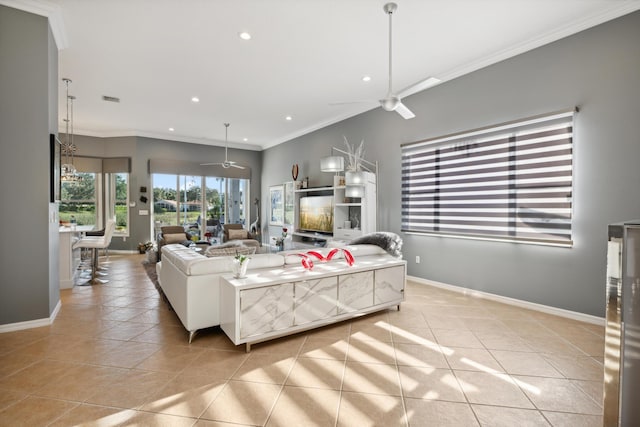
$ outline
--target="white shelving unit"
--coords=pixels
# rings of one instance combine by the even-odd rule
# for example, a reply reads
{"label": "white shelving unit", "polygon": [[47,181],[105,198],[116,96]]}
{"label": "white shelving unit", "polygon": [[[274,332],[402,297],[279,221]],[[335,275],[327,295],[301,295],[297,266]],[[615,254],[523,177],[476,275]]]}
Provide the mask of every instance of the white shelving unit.
{"label": "white shelving unit", "polygon": [[[292,242],[294,247],[306,247],[325,246],[328,240],[339,240],[348,241],[367,233],[375,232],[377,228],[377,194],[376,175],[365,171],[364,195],[360,198],[350,198],[346,196],[347,186],[318,187],[295,190],[294,223],[294,229],[292,233]],[[300,197],[314,195],[332,195],[334,199],[333,220],[333,233],[317,233],[300,230],[299,215],[299,205]]]}
{"label": "white shelving unit", "polygon": [[366,179],[364,185],[364,196],[361,198],[350,198],[346,196],[347,190],[347,186],[340,186],[334,187],[334,227],[333,238],[336,240],[351,240],[364,234],[376,231],[377,213],[376,175],[369,172],[364,172]]}

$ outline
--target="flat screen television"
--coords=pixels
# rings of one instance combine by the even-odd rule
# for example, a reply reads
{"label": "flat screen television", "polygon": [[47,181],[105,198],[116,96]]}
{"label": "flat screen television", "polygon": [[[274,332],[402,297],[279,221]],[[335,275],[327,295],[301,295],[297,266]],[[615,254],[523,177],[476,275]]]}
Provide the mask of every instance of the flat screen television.
{"label": "flat screen television", "polygon": [[333,226],[334,220],[333,216],[334,210],[333,205],[334,197],[330,196],[304,196],[299,199],[299,230],[303,231],[325,233],[333,233]]}

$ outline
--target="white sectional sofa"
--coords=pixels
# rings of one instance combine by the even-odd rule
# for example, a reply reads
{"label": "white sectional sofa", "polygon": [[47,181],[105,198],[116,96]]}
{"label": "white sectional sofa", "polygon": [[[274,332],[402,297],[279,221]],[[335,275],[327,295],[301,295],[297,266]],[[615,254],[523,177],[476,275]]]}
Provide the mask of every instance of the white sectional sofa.
{"label": "white sectional sofa", "polygon": [[[189,334],[189,343],[199,329],[221,325],[221,283],[232,280],[231,265],[233,257],[229,256],[215,257],[207,257],[180,244],[169,244],[162,247],[162,261],[156,264],[159,286]],[[386,265],[392,262],[403,266],[401,279],[398,279],[397,287],[404,290],[406,262],[393,257],[380,247],[375,245],[345,246],[355,258],[354,267],[349,267],[343,256],[343,251],[338,252],[328,264],[332,264],[328,274],[343,275],[351,271],[374,270],[382,265]],[[300,253],[306,253],[306,250],[293,250],[284,252],[252,255],[248,268],[248,276],[265,278],[264,287],[269,285],[267,277],[279,277],[298,274],[302,271]],[[316,251],[326,257],[331,248],[321,248]],[[369,308],[362,313],[386,308],[388,305]],[[316,264],[321,263],[316,258],[310,257]],[[394,303],[399,306],[399,300]],[[345,319],[342,317],[336,321]]]}

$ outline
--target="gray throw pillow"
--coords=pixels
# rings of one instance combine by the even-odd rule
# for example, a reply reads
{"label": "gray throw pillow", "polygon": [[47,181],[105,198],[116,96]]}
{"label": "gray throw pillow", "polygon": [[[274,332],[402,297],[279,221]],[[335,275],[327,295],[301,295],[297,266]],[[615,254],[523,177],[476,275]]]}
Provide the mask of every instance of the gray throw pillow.
{"label": "gray throw pillow", "polygon": [[403,242],[400,236],[391,232],[373,232],[359,237],[349,242],[350,245],[365,244],[371,244],[379,246],[391,255],[397,258],[401,258],[402,254],[401,250]]}

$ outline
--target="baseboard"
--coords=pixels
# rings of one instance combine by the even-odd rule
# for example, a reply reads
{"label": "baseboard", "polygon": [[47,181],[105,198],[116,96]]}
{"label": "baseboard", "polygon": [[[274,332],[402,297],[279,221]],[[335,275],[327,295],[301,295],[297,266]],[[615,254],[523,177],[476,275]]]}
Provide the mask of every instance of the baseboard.
{"label": "baseboard", "polygon": [[407,275],[407,279],[420,284],[432,286],[467,295],[474,297],[486,299],[511,305],[571,319],[580,321],[600,326],[605,326],[605,319],[600,317],[549,306],[525,301],[512,298],[466,288],[435,281]]}
{"label": "baseboard", "polygon": [[[139,251],[137,250],[119,250],[109,249],[109,254],[121,254],[126,255],[135,254],[139,254]],[[104,255],[101,255],[101,257],[104,257]]]}
{"label": "baseboard", "polygon": [[28,321],[13,323],[12,324],[0,325],[0,333],[11,332],[15,331],[22,330],[47,326],[51,325],[57,316],[61,308],[61,301],[59,300],[50,316],[48,318],[38,319]]}

